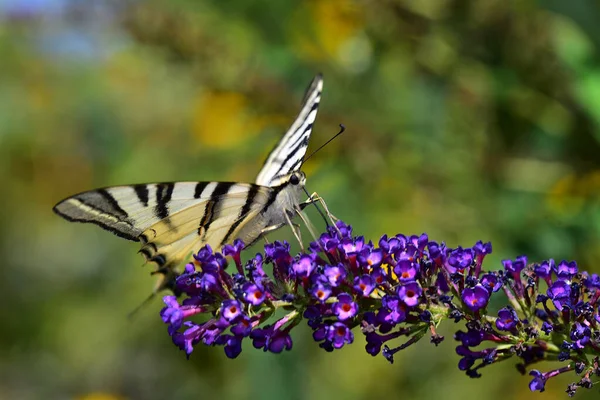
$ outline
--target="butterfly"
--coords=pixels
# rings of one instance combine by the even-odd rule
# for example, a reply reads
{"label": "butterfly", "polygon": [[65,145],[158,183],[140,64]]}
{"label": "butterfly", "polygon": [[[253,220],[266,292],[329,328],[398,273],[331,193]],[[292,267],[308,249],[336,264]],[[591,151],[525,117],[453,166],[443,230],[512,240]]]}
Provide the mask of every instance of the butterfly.
{"label": "butterfly", "polygon": [[240,238],[247,247],[267,233],[290,223],[301,207],[306,178],[301,169],[320,102],[323,85],[322,75],[317,75],[308,87],[298,116],[268,156],[254,183],[220,182],[174,182],[115,186],[91,190],[68,197],[54,206],[53,211],[68,221],[94,224],[124,239],[140,242],[141,246],[140,252],[147,260],[157,264],[157,270],[152,273],[162,275],[153,293],[172,287],[178,274],[177,268],[188,256],[208,244],[215,249]]}

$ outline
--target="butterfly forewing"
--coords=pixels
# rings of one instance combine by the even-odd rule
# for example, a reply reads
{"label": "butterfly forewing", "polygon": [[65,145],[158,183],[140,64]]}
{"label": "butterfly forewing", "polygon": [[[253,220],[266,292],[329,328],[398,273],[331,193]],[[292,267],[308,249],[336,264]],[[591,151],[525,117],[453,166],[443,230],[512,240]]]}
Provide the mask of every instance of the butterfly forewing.
{"label": "butterfly forewing", "polygon": [[288,174],[293,171],[299,170],[308,147],[309,140],[316,117],[321,98],[321,94],[323,89],[323,80],[322,75],[317,75],[310,84],[306,92],[300,112],[291,126],[269,155],[257,177],[256,183],[260,185],[271,186],[276,182],[276,178]]}

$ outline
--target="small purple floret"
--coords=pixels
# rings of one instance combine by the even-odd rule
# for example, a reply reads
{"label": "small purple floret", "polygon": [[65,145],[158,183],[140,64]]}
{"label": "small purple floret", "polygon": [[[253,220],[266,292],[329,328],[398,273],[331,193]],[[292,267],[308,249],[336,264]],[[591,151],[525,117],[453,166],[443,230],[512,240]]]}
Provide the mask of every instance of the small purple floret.
{"label": "small purple floret", "polygon": [[356,303],[352,299],[351,295],[343,293],[338,296],[338,301],[333,306],[333,312],[341,322],[352,318],[356,315],[358,311],[358,307]]}
{"label": "small purple floret", "polygon": [[482,285],[479,284],[472,288],[465,288],[462,293],[462,299],[465,305],[472,311],[476,312],[487,306],[489,300],[490,294]]}
{"label": "small purple floret", "polygon": [[509,307],[501,308],[498,313],[498,317],[496,321],[496,327],[500,330],[506,331],[510,331],[514,329],[519,321],[518,316],[514,309]]}

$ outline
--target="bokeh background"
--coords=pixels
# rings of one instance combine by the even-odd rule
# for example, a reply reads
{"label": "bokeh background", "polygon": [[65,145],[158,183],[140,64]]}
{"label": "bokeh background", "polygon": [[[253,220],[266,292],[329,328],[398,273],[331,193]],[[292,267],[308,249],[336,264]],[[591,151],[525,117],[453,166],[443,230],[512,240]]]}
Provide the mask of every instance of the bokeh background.
{"label": "bokeh background", "polygon": [[[335,134],[343,122],[348,131],[307,162],[308,189],[322,194],[333,212],[372,240],[383,234],[428,232],[433,239],[467,247],[480,239],[495,244],[487,268],[499,268],[501,259],[527,254],[531,260],[575,258],[584,269],[599,272],[600,240],[600,6],[596,1],[416,0],[202,1],[180,0],[117,1],[35,0],[0,0],[0,254],[0,399],[104,399],[317,399],[346,398],[451,399],[562,398],[572,375],[550,381],[543,395],[528,392],[529,377],[517,374],[514,359],[485,369],[481,379],[471,380],[458,371],[450,323],[441,331],[448,339],[437,348],[425,340],[399,354],[394,365],[367,355],[359,332],[355,344],[330,354],[319,349],[305,326],[294,329],[294,351],[278,356],[255,351],[248,345],[237,360],[226,359],[221,348],[197,348],[189,361],[173,346],[158,315],[162,303],[158,299],[131,321],[125,316],[150,292],[154,282],[134,243],[125,242],[93,226],[70,224],[51,213],[52,206],[65,196],[96,187],[128,183],[181,180],[253,180],[265,156],[296,114],[305,87],[316,72],[325,73],[325,91],[310,147],[314,149]],[[598,398],[598,388],[577,394],[580,399]],[[291,238],[284,229],[274,237]]]}

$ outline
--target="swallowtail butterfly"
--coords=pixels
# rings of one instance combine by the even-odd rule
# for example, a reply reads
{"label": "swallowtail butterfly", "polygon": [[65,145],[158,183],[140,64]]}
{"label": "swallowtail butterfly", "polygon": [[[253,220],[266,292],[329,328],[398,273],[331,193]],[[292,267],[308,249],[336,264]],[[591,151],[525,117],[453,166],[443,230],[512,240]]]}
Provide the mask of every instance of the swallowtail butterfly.
{"label": "swallowtail butterfly", "polygon": [[155,262],[162,277],[154,292],[171,287],[177,274],[176,268],[191,254],[207,244],[219,250],[222,245],[240,239],[249,246],[263,235],[290,222],[301,205],[306,177],[300,170],[307,150],[310,135],[315,121],[323,87],[322,75],[317,75],[308,88],[300,111],[293,123],[268,156],[254,183],[212,182],[179,182],[125,185],[92,190],[77,194],[60,201],[53,209],[57,214],[70,221],[95,224],[123,238],[141,243],[140,251],[148,261]]}

